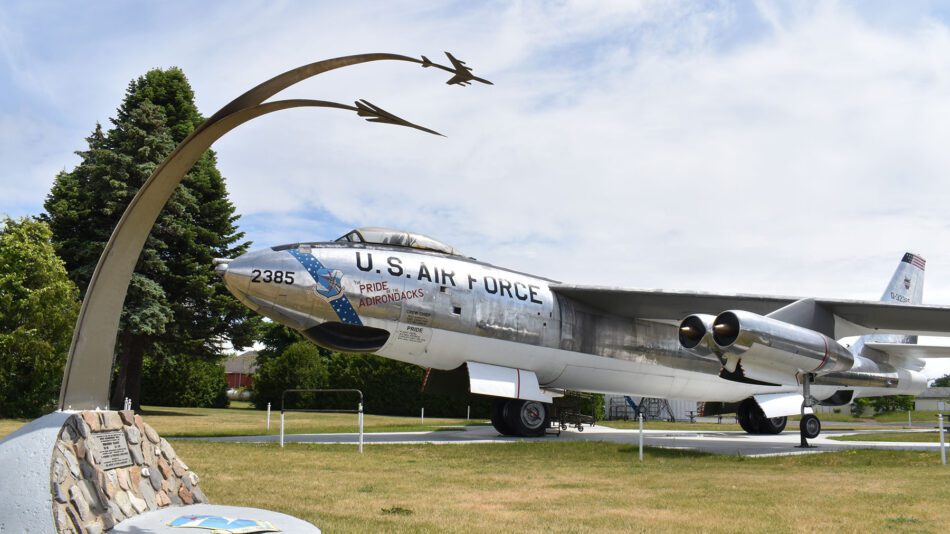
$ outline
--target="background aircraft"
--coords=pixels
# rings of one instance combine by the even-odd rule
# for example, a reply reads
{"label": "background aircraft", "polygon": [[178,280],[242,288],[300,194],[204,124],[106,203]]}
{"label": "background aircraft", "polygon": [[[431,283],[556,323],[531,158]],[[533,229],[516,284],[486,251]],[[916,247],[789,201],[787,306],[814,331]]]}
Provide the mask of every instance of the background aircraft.
{"label": "background aircraft", "polygon": [[[297,330],[317,344],[335,350],[372,353],[430,368],[428,383],[456,384],[464,392],[494,397],[492,423],[502,435],[537,436],[545,432],[553,399],[567,390],[708,401],[738,402],[739,423],[749,433],[781,433],[789,416],[802,413],[802,437],[817,437],[821,424],[808,405],[848,405],[855,397],[918,393],[926,387],[923,357],[950,357],[950,347],[917,345],[915,335],[942,335],[950,331],[950,307],[921,306],[925,261],[912,253],[904,254],[880,302],[640,290],[569,285],[479,262],[438,241],[422,235],[381,228],[359,228],[332,242],[290,244],[252,252],[231,260],[217,260],[217,269],[231,292],[253,310]],[[848,336],[862,336],[850,347],[837,341]]]}

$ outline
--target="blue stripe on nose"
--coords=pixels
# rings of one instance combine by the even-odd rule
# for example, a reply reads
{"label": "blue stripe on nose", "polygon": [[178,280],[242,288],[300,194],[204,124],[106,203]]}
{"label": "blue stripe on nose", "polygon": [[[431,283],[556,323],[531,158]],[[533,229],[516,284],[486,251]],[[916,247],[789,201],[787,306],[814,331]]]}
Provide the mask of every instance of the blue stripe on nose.
{"label": "blue stripe on nose", "polygon": [[302,253],[295,249],[287,250],[303,266],[319,285],[325,279],[329,285],[327,292],[318,291],[329,303],[342,323],[360,326],[363,325],[357,313],[342,290],[342,278],[334,279],[332,270],[328,269],[315,257],[311,254]]}

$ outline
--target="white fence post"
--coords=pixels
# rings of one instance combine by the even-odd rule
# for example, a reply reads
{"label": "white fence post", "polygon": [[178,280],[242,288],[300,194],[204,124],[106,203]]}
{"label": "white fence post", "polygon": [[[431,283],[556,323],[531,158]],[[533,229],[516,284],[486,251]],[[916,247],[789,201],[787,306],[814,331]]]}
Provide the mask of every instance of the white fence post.
{"label": "white fence post", "polygon": [[642,464],[643,460],[643,429],[644,431],[643,421],[644,421],[642,412],[639,415],[639,460]]}
{"label": "white fence post", "polygon": [[268,402],[267,407],[266,429],[269,433],[270,426],[271,416],[271,404],[272,403]]}
{"label": "white fence post", "polygon": [[424,425],[424,407],[422,407],[421,410],[421,425]]}
{"label": "white fence post", "polygon": [[470,420],[470,405],[468,405],[467,408],[466,421]]}
{"label": "white fence post", "polygon": [[285,429],[284,412],[282,408],[280,416],[280,447],[283,448],[284,446],[284,433]]}
{"label": "white fence post", "polygon": [[364,440],[363,432],[364,428],[363,405],[361,401],[358,406],[358,413],[359,435],[359,451],[362,455],[363,451],[363,438]]}
{"label": "white fence post", "polygon": [[947,457],[945,437],[944,420],[943,412],[945,408],[945,405],[942,401],[938,403],[939,412],[938,415],[938,420],[940,440],[941,460],[943,465],[947,466]]}

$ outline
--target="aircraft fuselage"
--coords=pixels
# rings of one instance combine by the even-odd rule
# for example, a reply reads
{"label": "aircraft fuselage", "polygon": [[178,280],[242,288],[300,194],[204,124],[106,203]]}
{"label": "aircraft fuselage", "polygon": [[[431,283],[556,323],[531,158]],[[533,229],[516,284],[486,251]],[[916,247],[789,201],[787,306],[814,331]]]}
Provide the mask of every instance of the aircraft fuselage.
{"label": "aircraft fuselage", "polygon": [[[380,244],[330,242],[278,247],[249,253],[230,261],[223,274],[229,290],[253,310],[301,332],[316,343],[338,350],[368,352],[433,369],[452,370],[469,361],[533,371],[542,387],[654,397],[734,402],[755,394],[796,391],[798,385],[766,386],[741,383],[719,378],[720,361],[683,350],[677,340],[677,325],[607,314],[557,294],[549,288],[555,281],[494,266],[460,256]],[[815,386],[812,393],[819,399],[832,396],[841,386]],[[886,393],[900,393],[900,386]]]}

